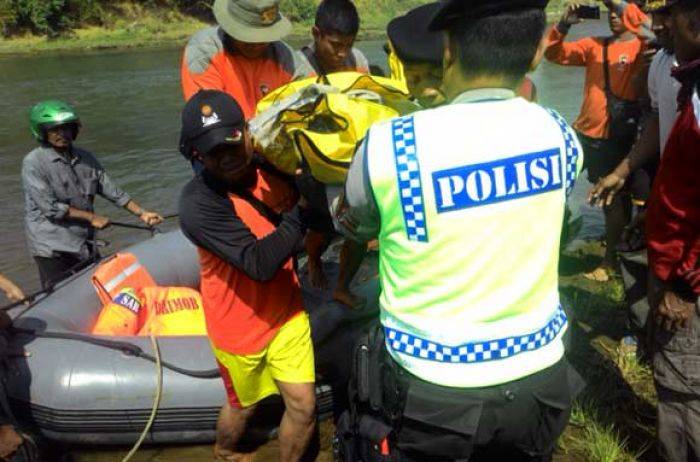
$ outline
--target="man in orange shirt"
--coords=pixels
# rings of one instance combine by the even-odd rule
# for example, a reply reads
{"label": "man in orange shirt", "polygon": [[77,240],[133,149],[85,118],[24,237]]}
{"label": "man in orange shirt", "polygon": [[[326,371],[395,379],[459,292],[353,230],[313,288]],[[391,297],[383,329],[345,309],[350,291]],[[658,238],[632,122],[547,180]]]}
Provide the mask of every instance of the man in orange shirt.
{"label": "man in orange shirt", "polygon": [[[636,131],[632,131],[632,135],[624,137],[611,133],[607,93],[628,103],[636,102],[640,96],[634,82],[636,74],[641,66],[643,42],[625,26],[629,21],[628,14],[639,11],[636,5],[630,4],[622,16],[612,7],[609,14],[609,25],[613,35],[609,37],[590,37],[568,42],[564,40],[571,26],[582,21],[577,16],[578,5],[572,3],[566,9],[559,23],[550,30],[545,55],[548,60],[561,65],[586,67],[583,101],[579,116],[573,125],[584,149],[586,162],[584,166],[588,171],[588,178],[593,183],[611,172],[628,152],[635,140]],[[630,218],[631,208],[629,198],[618,197],[613,203],[604,208],[606,252],[602,264],[585,277],[598,281],[607,281],[616,260],[616,247]],[[607,65],[609,89],[606,84],[604,61]]]}
{"label": "man in orange shirt", "polygon": [[185,157],[198,159],[204,169],[184,187],[181,195],[179,212],[182,231],[198,248],[201,270],[200,288],[208,334],[221,371],[228,398],[219,417],[215,450],[216,460],[244,460],[236,451],[236,445],[257,403],[272,394],[281,394],[286,407],[279,430],[280,460],[298,461],[309,442],[315,426],[315,379],[313,349],[308,315],[304,310],[300,287],[295,270],[294,257],[302,248],[306,222],[305,207],[296,204],[297,196],[291,185],[253,157],[251,144],[242,109],[230,95],[219,91],[202,90],[189,100],[183,112],[181,152]]}
{"label": "man in orange shirt", "polygon": [[181,69],[182,88],[186,100],[202,89],[213,89],[227,92],[239,103],[247,121],[254,116],[257,102],[269,92],[293,80],[314,75],[307,61],[281,40],[292,31],[291,22],[279,13],[279,0],[216,0],[212,9],[218,25],[198,32],[190,40],[185,49]]}

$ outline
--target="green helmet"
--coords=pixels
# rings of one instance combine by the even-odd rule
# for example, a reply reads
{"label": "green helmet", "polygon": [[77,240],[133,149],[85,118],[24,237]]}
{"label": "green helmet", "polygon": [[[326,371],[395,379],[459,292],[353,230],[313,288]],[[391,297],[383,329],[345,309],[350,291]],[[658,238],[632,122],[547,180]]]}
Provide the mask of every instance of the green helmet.
{"label": "green helmet", "polygon": [[68,124],[74,124],[76,127],[76,136],[77,134],[77,129],[80,125],[80,120],[73,108],[68,104],[64,102],[56,100],[49,100],[38,103],[31,109],[30,116],[30,129],[32,134],[38,141],[43,142],[45,139],[45,132],[49,129],[58,126]]}

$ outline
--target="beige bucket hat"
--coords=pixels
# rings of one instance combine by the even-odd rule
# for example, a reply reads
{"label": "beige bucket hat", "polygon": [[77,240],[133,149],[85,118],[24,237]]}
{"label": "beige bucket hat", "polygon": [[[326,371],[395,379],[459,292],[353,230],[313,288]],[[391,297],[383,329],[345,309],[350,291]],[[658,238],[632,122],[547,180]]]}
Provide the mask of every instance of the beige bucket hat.
{"label": "beige bucket hat", "polygon": [[241,42],[254,43],[274,42],[280,40],[289,34],[292,29],[291,22],[279,12],[279,0],[216,0],[213,7],[213,13],[219,25],[228,35]]}

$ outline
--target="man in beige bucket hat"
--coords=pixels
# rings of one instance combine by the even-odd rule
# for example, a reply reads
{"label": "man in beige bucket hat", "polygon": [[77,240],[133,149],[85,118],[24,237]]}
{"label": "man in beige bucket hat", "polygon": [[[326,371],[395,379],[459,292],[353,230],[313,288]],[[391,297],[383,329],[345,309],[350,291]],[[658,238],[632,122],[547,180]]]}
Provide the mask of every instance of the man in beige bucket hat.
{"label": "man in beige bucket hat", "polygon": [[223,91],[231,95],[242,107],[246,121],[254,115],[257,102],[269,92],[293,80],[314,74],[309,64],[281,40],[292,31],[292,24],[279,12],[279,0],[216,0],[212,9],[218,25],[198,32],[190,40],[185,49],[181,71],[183,92],[186,100],[203,88]]}

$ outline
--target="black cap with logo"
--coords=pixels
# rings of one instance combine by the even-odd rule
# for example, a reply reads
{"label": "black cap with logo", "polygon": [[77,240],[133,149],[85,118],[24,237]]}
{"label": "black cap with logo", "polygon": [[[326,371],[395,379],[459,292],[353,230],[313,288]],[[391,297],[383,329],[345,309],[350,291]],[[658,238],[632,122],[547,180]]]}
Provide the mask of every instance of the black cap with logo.
{"label": "black cap with logo", "polygon": [[180,151],[187,159],[191,159],[195,151],[201,154],[206,154],[216,147],[223,144],[239,145],[244,142],[245,117],[241,108],[235,99],[228,94],[217,90],[200,90],[187,101],[182,113],[182,125],[180,141]]}
{"label": "black cap with logo", "polygon": [[448,0],[441,3],[442,7],[436,14],[430,23],[429,29],[435,31],[448,29],[456,23],[460,21],[477,19],[500,14],[509,11],[532,8],[543,9],[547,6],[549,0]]}
{"label": "black cap with logo", "polygon": [[440,8],[440,3],[435,2],[415,8],[403,16],[392,19],[387,26],[387,32],[393,48],[400,60],[405,63],[429,63],[441,65],[443,57],[443,35],[439,32],[429,31],[427,26],[436,13]]}

